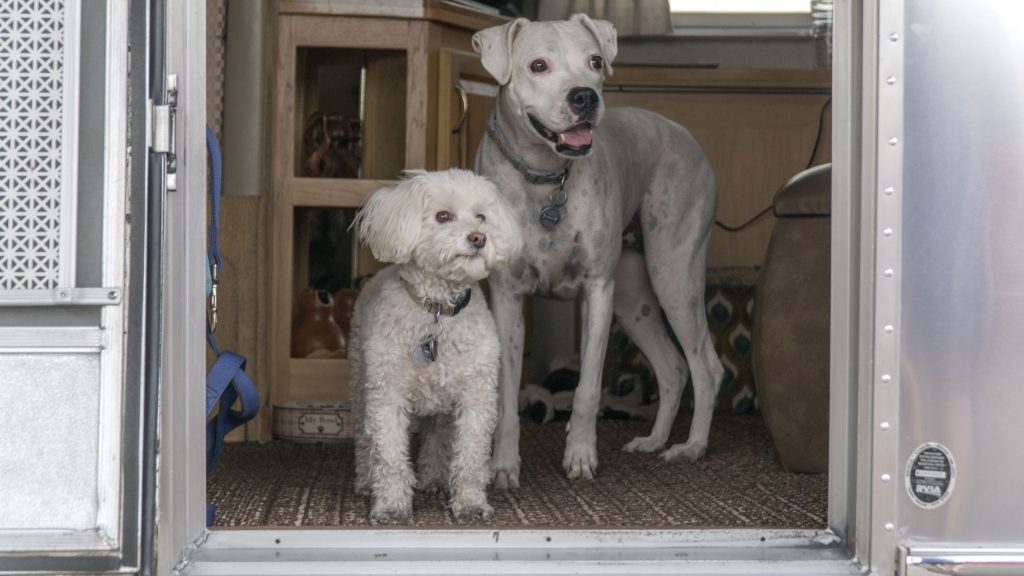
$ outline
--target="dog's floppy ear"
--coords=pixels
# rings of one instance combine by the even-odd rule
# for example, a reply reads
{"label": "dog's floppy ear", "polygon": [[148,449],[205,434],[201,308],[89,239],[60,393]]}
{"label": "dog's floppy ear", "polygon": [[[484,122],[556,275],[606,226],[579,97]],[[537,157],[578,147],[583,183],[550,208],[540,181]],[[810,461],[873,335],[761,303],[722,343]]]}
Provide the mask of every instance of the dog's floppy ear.
{"label": "dog's floppy ear", "polygon": [[499,85],[505,85],[509,82],[511,75],[511,53],[513,40],[516,34],[529,20],[525,18],[518,18],[513,21],[500,26],[491,27],[477,32],[472,38],[472,45],[474,50],[481,55],[481,61],[485,69],[498,81]]}
{"label": "dog's floppy ear", "polygon": [[426,204],[427,187],[422,178],[423,171],[406,171],[403,175],[404,179],[392,186],[380,189],[372,194],[352,224],[358,231],[360,239],[369,246],[375,258],[382,262],[402,264],[409,261],[416,246],[419,242],[422,228],[422,219]]}
{"label": "dog's floppy ear", "polygon": [[580,22],[594,37],[600,48],[604,62],[604,70],[609,77],[614,73],[611,65],[617,53],[617,33],[611,22],[604,20],[592,20],[585,14],[573,14],[570,19]]}

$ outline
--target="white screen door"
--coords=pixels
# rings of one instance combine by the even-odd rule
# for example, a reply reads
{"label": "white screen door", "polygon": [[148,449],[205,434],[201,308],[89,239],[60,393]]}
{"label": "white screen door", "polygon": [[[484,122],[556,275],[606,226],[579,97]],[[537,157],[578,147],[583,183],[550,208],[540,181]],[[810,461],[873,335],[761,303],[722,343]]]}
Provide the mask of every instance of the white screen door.
{"label": "white screen door", "polygon": [[[132,103],[129,64],[133,70],[132,83],[146,82],[146,2],[130,0],[3,0],[0,4],[0,415],[0,572],[66,571],[111,572],[139,567],[141,525],[149,520],[142,508],[144,323],[145,155],[131,159],[132,140],[146,137],[145,101]],[[129,51],[130,43],[139,43],[136,56]]]}

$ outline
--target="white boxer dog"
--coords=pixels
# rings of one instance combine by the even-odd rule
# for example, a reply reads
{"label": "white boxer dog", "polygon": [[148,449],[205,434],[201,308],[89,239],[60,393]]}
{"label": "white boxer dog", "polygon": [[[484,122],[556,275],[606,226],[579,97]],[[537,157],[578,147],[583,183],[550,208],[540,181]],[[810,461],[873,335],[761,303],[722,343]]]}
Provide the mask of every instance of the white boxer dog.
{"label": "white boxer dog", "polygon": [[[563,464],[569,479],[592,479],[598,464],[595,427],[600,397],[601,373],[613,314],[655,367],[661,400],[650,436],[634,438],[623,447],[628,451],[656,452],[666,445],[689,371],[694,386],[695,410],[688,440],[660,453],[667,460],[679,458],[697,459],[705,453],[716,394],[724,371],[711,342],[704,307],[706,253],[717,202],[713,172],[701,148],[686,129],[657,114],[637,109],[604,109],[601,93],[604,73],[611,74],[618,43],[612,24],[576,14],[565,21],[533,23],[523,18],[478,32],[472,40],[484,66],[500,85],[495,109],[476,156],[477,171],[493,180],[512,204],[524,229],[525,245],[520,259],[490,277],[492,305],[502,345],[500,413],[492,460],[496,487],[518,487],[519,474],[517,398],[522,367],[524,333],[522,297],[531,294],[569,299],[583,293],[582,370],[573,405]],[[623,248],[622,232],[639,213],[645,253]],[[686,355],[679,354],[662,322],[662,309]]]}

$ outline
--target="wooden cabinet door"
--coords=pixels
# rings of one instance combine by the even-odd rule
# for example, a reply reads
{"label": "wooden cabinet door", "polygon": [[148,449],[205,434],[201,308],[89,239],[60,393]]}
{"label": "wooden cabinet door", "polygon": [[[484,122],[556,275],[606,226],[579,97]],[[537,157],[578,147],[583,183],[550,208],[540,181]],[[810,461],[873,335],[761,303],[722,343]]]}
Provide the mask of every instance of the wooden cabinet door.
{"label": "wooden cabinet door", "polygon": [[474,169],[476,150],[486,130],[487,121],[492,111],[498,90],[498,85],[482,65],[477,54],[444,48],[439,51],[438,84],[439,95],[437,151],[437,169],[456,167]]}

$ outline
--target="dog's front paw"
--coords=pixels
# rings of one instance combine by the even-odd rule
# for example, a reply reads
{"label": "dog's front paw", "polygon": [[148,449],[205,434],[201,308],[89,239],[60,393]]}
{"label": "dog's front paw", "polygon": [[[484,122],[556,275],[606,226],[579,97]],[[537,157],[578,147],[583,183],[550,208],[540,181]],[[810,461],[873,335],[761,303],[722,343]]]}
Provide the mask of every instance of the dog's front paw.
{"label": "dog's front paw", "polygon": [[666,461],[672,461],[684,458],[690,461],[695,461],[701,458],[705,453],[707,448],[706,443],[688,443],[676,444],[661,453],[660,457]]}
{"label": "dog's front paw", "polygon": [[403,522],[412,515],[413,499],[411,490],[398,492],[385,490],[375,495],[370,514],[370,520],[374,523],[390,523]]}
{"label": "dog's front paw", "polygon": [[408,503],[387,503],[379,500],[375,501],[370,513],[370,519],[372,523],[382,523],[387,524],[404,522],[411,516],[412,510],[411,498]]}
{"label": "dog's front paw", "polygon": [[493,482],[496,489],[502,490],[519,489],[519,466],[515,466],[510,469],[498,469],[494,470]]}
{"label": "dog's front paw", "polygon": [[477,520],[488,521],[492,519],[494,515],[494,509],[487,503],[486,498],[474,499],[466,499],[454,498],[450,504],[450,509],[457,520],[462,521],[473,521]]}
{"label": "dog's front paw", "polygon": [[494,487],[501,490],[518,489],[519,487],[520,464],[518,456],[514,451],[508,454],[496,447],[492,459],[491,468],[493,475],[493,479]]}
{"label": "dog's front paw", "polygon": [[563,467],[569,479],[572,480],[582,479],[587,480],[592,480],[597,470],[598,462],[596,447],[593,443],[574,442],[570,436],[563,459]]}
{"label": "dog's front paw", "polygon": [[636,452],[647,453],[653,452],[663,447],[666,441],[652,436],[646,436],[644,437],[636,437],[631,441],[623,446],[622,451],[632,453]]}

